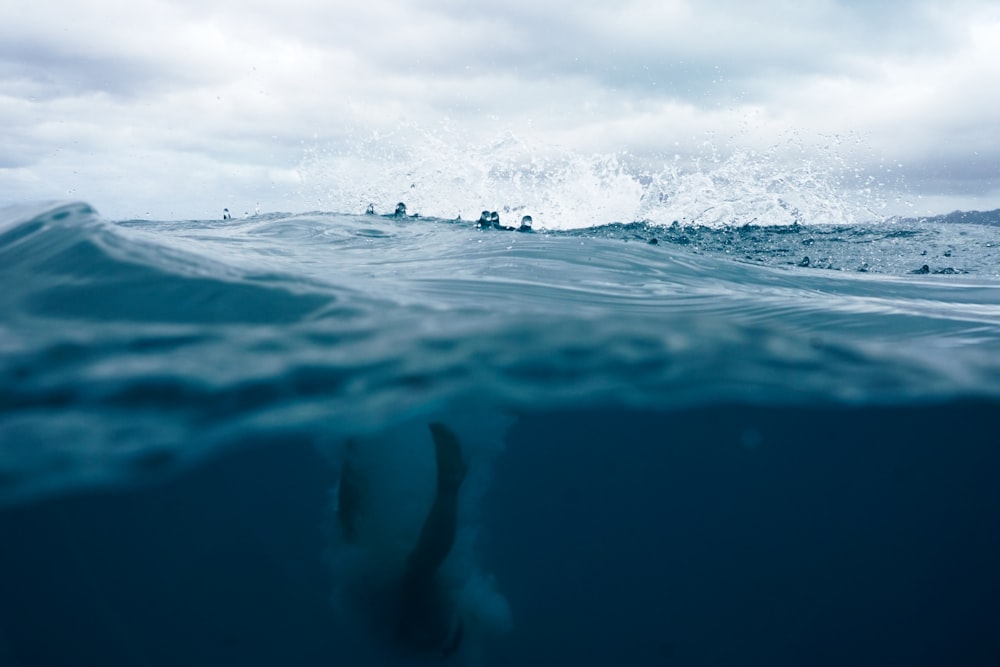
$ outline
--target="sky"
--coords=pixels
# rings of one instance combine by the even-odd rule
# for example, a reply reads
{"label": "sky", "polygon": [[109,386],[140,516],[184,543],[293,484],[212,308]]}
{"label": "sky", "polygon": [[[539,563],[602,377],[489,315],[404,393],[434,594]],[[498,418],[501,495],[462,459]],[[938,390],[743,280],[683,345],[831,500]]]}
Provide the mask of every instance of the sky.
{"label": "sky", "polygon": [[[824,188],[867,191],[873,210],[889,215],[1000,209],[1000,4],[994,0],[810,0],[601,0],[508,0],[497,4],[452,0],[282,0],[34,0],[0,4],[0,205],[55,199],[84,200],[108,218],[215,218],[225,206],[239,214],[257,209],[296,212],[360,207],[367,196],[389,210],[396,199],[420,186],[424,207],[449,200],[451,187],[471,187],[448,166],[467,171],[518,161],[533,163],[535,181],[573,157],[589,164],[625,164],[718,178],[749,162],[775,173],[823,173]],[[570,195],[588,185],[551,178]]]}

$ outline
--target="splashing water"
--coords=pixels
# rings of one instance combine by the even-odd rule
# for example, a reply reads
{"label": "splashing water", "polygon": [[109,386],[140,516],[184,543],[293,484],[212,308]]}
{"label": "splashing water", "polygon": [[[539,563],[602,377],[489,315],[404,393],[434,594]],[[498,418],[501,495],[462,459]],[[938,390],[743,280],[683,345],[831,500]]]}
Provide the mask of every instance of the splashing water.
{"label": "splashing water", "polygon": [[798,161],[787,160],[787,146],[776,146],[762,152],[736,148],[724,155],[710,142],[705,143],[701,157],[642,158],[629,152],[585,155],[555,146],[526,141],[508,130],[488,143],[474,143],[447,126],[433,133],[411,124],[391,132],[356,135],[342,151],[312,145],[300,165],[304,198],[323,210],[361,212],[371,204],[380,212],[390,212],[398,201],[406,201],[409,211],[430,217],[476,219],[482,209],[501,211],[505,224],[516,222],[522,214],[531,214],[541,229],[576,229],[614,222],[644,221],[660,225],[679,223],[721,227],[729,225],[850,224],[882,218],[878,211],[884,207],[874,177],[862,175],[832,148],[803,151]]}

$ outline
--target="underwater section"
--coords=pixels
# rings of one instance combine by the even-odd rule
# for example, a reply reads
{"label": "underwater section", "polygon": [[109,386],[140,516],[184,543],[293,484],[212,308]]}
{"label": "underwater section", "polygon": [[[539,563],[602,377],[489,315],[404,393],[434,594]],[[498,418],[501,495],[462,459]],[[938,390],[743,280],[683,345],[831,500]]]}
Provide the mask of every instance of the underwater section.
{"label": "underwater section", "polygon": [[[956,659],[967,665],[993,665],[1000,647],[995,631],[1000,578],[996,569],[1000,458],[995,439],[996,402],[963,401],[921,406],[781,408],[728,404],[658,412],[604,409],[543,411],[519,416],[506,432],[503,452],[485,468],[471,455],[464,517],[446,574],[467,613],[474,609],[495,633],[468,633],[445,664],[503,665],[538,661],[562,665],[652,664],[823,665],[938,664]],[[358,561],[332,536],[338,471],[317,447],[277,440],[231,451],[163,482],[122,491],[71,494],[1,510],[0,645],[12,667],[27,665],[315,664],[372,665],[442,664],[442,659],[400,652],[363,600],[345,595],[344,585],[366,587]],[[379,438],[404,456],[384,463],[380,502],[390,503],[411,492],[426,496],[429,438],[415,424],[412,451],[403,446],[405,428]],[[397,526],[419,524],[417,504],[404,503],[387,514]],[[472,476],[490,471],[484,495],[476,500]],[[386,562],[368,561],[365,576]]]}

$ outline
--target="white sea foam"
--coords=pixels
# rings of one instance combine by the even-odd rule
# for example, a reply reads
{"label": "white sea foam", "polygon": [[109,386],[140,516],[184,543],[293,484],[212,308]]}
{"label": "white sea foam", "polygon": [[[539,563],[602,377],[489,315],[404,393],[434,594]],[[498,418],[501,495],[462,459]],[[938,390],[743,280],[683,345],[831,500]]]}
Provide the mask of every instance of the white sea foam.
{"label": "white sea foam", "polygon": [[547,229],[576,229],[614,222],[646,221],[666,225],[676,222],[717,227],[735,224],[779,225],[797,223],[851,224],[881,218],[884,207],[877,178],[852,168],[835,144],[807,151],[789,144],[762,151],[730,146],[721,149],[707,140],[700,155],[650,157],[624,152],[612,154],[584,154],[524,139],[509,131],[487,142],[476,142],[447,127],[433,131],[407,124],[391,132],[360,133],[344,148],[331,149],[319,144],[310,147],[300,167],[304,197],[319,209],[361,213],[371,203],[380,212],[391,212],[398,201],[405,201],[411,213],[444,218],[477,219],[482,210],[497,210],[506,224],[516,223],[524,213],[532,215],[537,227]]}

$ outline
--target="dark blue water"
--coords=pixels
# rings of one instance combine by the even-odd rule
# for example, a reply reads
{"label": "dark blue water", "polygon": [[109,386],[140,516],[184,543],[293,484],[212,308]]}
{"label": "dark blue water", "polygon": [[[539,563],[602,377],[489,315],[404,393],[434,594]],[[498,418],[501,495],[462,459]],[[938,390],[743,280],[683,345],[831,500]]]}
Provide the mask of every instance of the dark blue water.
{"label": "dark blue water", "polygon": [[[406,552],[427,510],[433,474],[426,424],[438,420],[455,428],[468,460],[456,545],[442,570],[469,629],[453,664],[658,665],[945,664],[996,665],[1000,652],[1000,302],[996,226],[935,220],[864,225],[708,228],[625,225],[527,234],[477,229],[465,222],[324,214],[268,215],[243,221],[106,221],[79,203],[5,209],[0,225],[0,665],[347,665],[433,663],[391,647],[341,591]],[[379,493],[375,514],[382,536],[356,559],[338,536],[333,503],[349,440],[359,444]]]}

